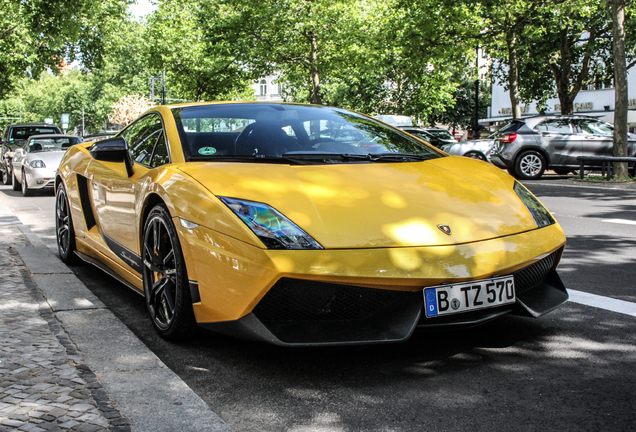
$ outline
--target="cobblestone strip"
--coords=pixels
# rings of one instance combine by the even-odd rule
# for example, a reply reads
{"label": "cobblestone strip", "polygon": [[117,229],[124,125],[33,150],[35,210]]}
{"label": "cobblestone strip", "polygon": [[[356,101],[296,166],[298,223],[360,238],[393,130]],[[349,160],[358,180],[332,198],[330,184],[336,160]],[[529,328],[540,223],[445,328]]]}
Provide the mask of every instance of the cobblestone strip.
{"label": "cobblestone strip", "polygon": [[51,431],[69,431],[92,432],[101,431],[130,432],[130,424],[113,405],[94,373],[84,363],[75,346],[61,327],[31,278],[30,274],[15,250],[0,243],[0,431],[18,430],[28,432]]}

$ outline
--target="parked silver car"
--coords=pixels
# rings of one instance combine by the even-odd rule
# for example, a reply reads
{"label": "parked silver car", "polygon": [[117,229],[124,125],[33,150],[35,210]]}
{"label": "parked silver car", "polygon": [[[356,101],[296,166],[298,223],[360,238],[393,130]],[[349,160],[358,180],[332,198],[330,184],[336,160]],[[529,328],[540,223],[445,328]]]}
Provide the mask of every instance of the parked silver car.
{"label": "parked silver car", "polygon": [[69,147],[82,142],[81,137],[59,134],[47,134],[30,137],[22,147],[14,151],[12,163],[13,190],[17,191],[21,189],[24,196],[30,195],[34,189],[53,188],[56,171],[62,158]]}
{"label": "parked silver car", "polygon": [[514,129],[517,130],[516,125],[508,123],[495,132],[490,134],[487,138],[461,142],[449,145],[442,146],[441,149],[448,154],[453,155],[463,156],[484,161],[490,161],[490,153],[494,145],[500,137]]}
{"label": "parked silver car", "polygon": [[[591,117],[585,116],[551,115],[553,116],[534,116],[513,121],[508,129],[496,142],[490,154],[491,162],[501,168],[505,168],[514,176],[521,179],[539,179],[547,169],[551,169],[560,174],[565,174],[579,168],[578,156],[613,156],[613,126]],[[636,135],[629,134],[628,156],[634,157],[636,153]]]}

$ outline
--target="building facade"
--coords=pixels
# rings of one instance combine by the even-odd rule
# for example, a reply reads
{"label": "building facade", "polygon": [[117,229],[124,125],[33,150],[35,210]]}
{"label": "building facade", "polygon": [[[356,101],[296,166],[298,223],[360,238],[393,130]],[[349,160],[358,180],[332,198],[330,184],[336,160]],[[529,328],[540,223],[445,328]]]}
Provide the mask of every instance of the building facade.
{"label": "building facade", "polygon": [[[577,114],[593,116],[609,123],[614,123],[615,95],[615,89],[611,86],[604,88],[596,88],[592,85],[586,89],[580,91],[574,101],[574,113]],[[480,120],[480,125],[491,126],[513,118],[509,92],[505,90],[502,83],[494,79],[492,87],[492,100],[489,118]],[[631,133],[636,129],[636,73],[632,69],[628,73],[628,97],[629,103],[628,126]],[[548,99],[546,114],[561,114],[559,98]],[[540,115],[535,103],[521,105],[522,116]]]}
{"label": "building facade", "polygon": [[259,79],[251,86],[254,90],[255,97],[257,101],[282,101],[282,84],[277,82],[279,76],[275,75],[270,75]]}

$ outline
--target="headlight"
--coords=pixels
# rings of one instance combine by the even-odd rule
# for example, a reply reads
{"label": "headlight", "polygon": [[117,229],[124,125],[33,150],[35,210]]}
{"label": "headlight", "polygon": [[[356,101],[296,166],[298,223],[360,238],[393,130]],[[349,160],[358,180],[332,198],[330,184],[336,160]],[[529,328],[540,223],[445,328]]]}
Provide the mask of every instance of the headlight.
{"label": "headlight", "polygon": [[545,227],[555,223],[556,221],[547,209],[540,203],[538,199],[519,182],[515,182],[514,189],[515,192],[527,208],[539,228]]}
{"label": "headlight", "polygon": [[268,249],[323,249],[322,246],[285,216],[267,204],[225,197],[219,197],[260,239]]}
{"label": "headlight", "polygon": [[30,166],[33,168],[45,168],[46,166],[43,160],[35,160],[30,162]]}

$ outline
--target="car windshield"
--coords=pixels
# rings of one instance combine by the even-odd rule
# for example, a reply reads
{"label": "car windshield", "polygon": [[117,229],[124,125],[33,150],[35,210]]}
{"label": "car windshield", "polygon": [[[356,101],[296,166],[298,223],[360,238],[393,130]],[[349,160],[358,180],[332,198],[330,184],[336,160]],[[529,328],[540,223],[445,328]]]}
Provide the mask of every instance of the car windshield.
{"label": "car windshield", "polygon": [[60,132],[54,128],[48,127],[34,127],[14,127],[11,132],[9,139],[11,141],[25,140],[33,135],[48,134],[54,134]]}
{"label": "car windshield", "polygon": [[67,148],[80,142],[79,138],[75,137],[48,137],[46,138],[34,138],[30,139],[26,148],[27,152],[30,153],[46,151],[57,151],[66,150]]}
{"label": "car windshield", "polygon": [[440,153],[405,133],[389,128],[379,122],[360,114],[337,108],[288,104],[237,103],[230,104],[206,105],[172,108],[187,160],[246,161],[279,162],[284,163],[399,162],[430,159],[444,156]]}
{"label": "car windshield", "polygon": [[427,132],[435,136],[435,137],[447,140],[452,140],[454,141],[455,139],[452,134],[448,131],[443,129],[432,128],[430,129],[426,129]]}

